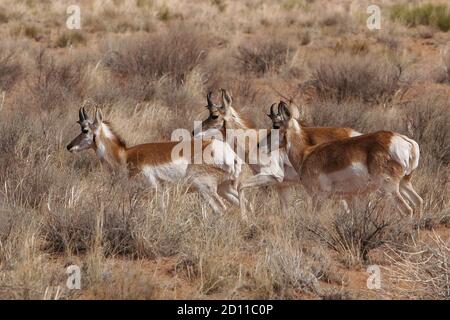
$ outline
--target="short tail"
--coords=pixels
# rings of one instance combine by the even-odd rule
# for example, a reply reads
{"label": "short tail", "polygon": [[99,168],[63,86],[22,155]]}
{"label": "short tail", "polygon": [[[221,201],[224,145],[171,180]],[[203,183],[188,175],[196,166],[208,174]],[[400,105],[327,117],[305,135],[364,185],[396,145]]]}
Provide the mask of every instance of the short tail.
{"label": "short tail", "polygon": [[408,136],[400,135],[404,140],[405,140],[411,145],[409,159],[408,164],[405,169],[406,176],[407,175],[409,175],[418,167],[419,163],[420,153],[420,149],[418,143],[412,139],[407,137]]}

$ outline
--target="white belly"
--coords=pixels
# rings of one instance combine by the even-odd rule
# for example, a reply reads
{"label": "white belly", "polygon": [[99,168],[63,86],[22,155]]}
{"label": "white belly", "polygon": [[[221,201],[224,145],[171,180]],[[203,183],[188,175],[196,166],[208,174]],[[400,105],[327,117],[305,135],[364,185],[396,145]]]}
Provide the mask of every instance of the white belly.
{"label": "white belly", "polygon": [[358,193],[365,192],[371,184],[372,182],[366,166],[361,163],[353,163],[353,164],[344,169],[329,173],[323,173],[319,175],[319,187],[321,192],[328,193],[332,193],[337,195],[341,195]]}
{"label": "white belly", "polygon": [[149,181],[152,186],[157,185],[159,181],[175,182],[179,181],[185,177],[187,172],[188,160],[182,159],[174,162],[153,166],[145,166],[142,171],[145,176]]}

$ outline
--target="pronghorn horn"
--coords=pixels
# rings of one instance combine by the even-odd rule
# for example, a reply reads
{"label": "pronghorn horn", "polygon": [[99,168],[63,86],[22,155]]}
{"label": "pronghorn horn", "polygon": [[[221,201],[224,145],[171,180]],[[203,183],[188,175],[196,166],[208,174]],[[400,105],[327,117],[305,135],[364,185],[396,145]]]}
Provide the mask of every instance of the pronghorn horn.
{"label": "pronghorn horn", "polygon": [[80,123],[84,121],[85,120],[84,111],[83,113],[83,108],[82,106],[79,110],[79,121]]}
{"label": "pronghorn horn", "polygon": [[273,104],[272,104],[270,108],[270,112],[269,116],[274,116],[276,115],[275,110],[276,109],[274,109],[277,104],[275,103]]}
{"label": "pronghorn horn", "polygon": [[211,90],[207,95],[207,100],[208,106],[206,107],[210,108],[213,108],[215,106],[211,99],[212,94]]}
{"label": "pronghorn horn", "polygon": [[84,107],[82,107],[82,109],[83,115],[85,120],[89,119],[89,117],[87,113],[86,112]]}

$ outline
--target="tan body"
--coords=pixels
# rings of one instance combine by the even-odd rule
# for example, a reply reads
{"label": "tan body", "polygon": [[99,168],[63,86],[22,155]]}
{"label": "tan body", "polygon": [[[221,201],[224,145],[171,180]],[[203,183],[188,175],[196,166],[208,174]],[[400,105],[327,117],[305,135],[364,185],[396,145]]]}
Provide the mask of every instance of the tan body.
{"label": "tan body", "polygon": [[[239,189],[241,211],[244,217],[246,209],[243,189],[250,188],[274,185],[279,195],[283,212],[287,211],[290,200],[290,187],[299,183],[299,176],[290,162],[284,147],[281,147],[278,151],[277,158],[269,165],[249,165],[254,175],[241,182]],[[210,117],[202,122],[202,128],[203,132],[210,130],[220,130],[225,137],[226,135],[226,129],[256,130],[251,121],[244,118],[231,106],[231,99],[226,91],[222,89],[222,105],[218,106],[213,104],[208,96],[208,108],[210,112]],[[350,128],[314,127],[304,127],[304,141],[306,145],[311,146],[330,141],[359,135],[361,134]],[[282,120],[276,116],[271,107],[271,117],[274,122]],[[258,140],[271,140],[267,137]],[[258,144],[259,149],[262,144]],[[248,153],[246,157],[248,160]]]}
{"label": "tan body", "polygon": [[218,213],[226,209],[225,205],[219,194],[231,202],[238,203],[238,198],[235,186],[240,174],[242,164],[231,149],[224,143],[220,141],[207,141],[199,142],[200,146],[197,151],[201,153],[207,148],[214,151],[216,156],[210,164],[193,164],[194,150],[194,141],[189,142],[192,146],[192,155],[180,153],[175,159],[172,152],[179,142],[163,142],[149,143],[128,147],[112,129],[107,122],[102,121],[101,113],[97,113],[95,121],[89,119],[83,110],[84,116],[80,116],[80,123],[82,127],[82,133],[67,146],[68,150],[72,152],[84,150],[90,148],[94,150],[104,166],[111,170],[126,168],[130,177],[141,175],[145,177],[151,186],[158,189],[161,183],[174,183],[185,180],[206,199],[214,212]]}
{"label": "tan body", "polygon": [[377,191],[393,196],[399,208],[403,213],[412,214],[412,209],[404,198],[408,199],[414,207],[420,207],[423,201],[413,188],[410,181],[411,174],[417,168],[419,160],[419,147],[416,142],[403,135],[388,131],[382,131],[340,140],[336,140],[313,146],[308,145],[309,136],[305,129],[294,118],[288,108],[283,107],[285,121],[282,129],[284,133],[287,153],[290,160],[299,176],[300,180],[309,194],[314,197],[337,197],[350,200],[354,197],[368,194]]}

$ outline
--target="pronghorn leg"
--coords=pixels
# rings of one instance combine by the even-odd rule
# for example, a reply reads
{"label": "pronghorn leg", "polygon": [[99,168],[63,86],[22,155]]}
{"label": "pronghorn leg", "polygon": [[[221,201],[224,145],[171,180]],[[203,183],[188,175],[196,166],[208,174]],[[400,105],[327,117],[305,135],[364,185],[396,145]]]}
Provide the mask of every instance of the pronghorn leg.
{"label": "pronghorn leg", "polygon": [[381,190],[384,194],[392,196],[394,202],[397,206],[397,207],[402,214],[403,215],[408,215],[408,213],[411,218],[412,216],[413,210],[407,202],[403,197],[400,191],[400,180],[396,181],[392,181],[386,180],[382,186]]}
{"label": "pronghorn leg", "polygon": [[222,210],[222,204],[217,202],[213,195],[205,193],[201,193],[202,197],[207,201],[209,205],[212,209],[214,213],[214,214],[218,215],[221,214]]}
{"label": "pronghorn leg", "polygon": [[226,211],[227,208],[225,204],[220,196],[217,192],[213,192],[215,193],[212,193],[212,196],[214,200],[218,203],[221,209],[221,212]]}
{"label": "pronghorn leg", "polygon": [[161,188],[159,182],[155,179],[148,179],[150,185],[153,190],[154,190],[155,194],[156,202],[161,212],[165,212],[166,207],[165,206],[164,202],[164,198],[161,194]]}
{"label": "pronghorn leg", "polygon": [[235,182],[231,181],[226,181],[224,182],[218,186],[218,194],[222,197],[229,201],[230,203],[234,205],[239,206],[239,198],[237,190],[231,185]]}
{"label": "pronghorn leg", "polygon": [[419,212],[420,214],[423,204],[423,200],[417,193],[414,189],[410,180],[410,176],[406,176],[401,180],[400,185],[400,190],[402,194],[406,194],[406,195],[409,200]]}
{"label": "pronghorn leg", "polygon": [[201,195],[208,203],[212,209],[215,214],[219,214],[227,208],[220,197],[217,192],[217,181],[211,177],[205,176],[203,177],[197,177],[192,180],[192,185]]}
{"label": "pronghorn leg", "polygon": [[397,191],[393,195],[397,205],[402,214],[406,215],[410,214],[409,215],[411,218],[413,214],[413,210],[404,199],[399,191]]}
{"label": "pronghorn leg", "polygon": [[283,214],[288,214],[289,204],[291,200],[291,193],[290,186],[277,185],[276,188],[277,189],[280,200],[282,210]]}
{"label": "pronghorn leg", "polygon": [[267,175],[263,174],[259,174],[249,178],[240,184],[239,189],[238,187],[239,200],[241,208],[241,215],[244,220],[247,220],[246,209],[246,205],[247,201],[245,199],[243,189],[256,187],[263,186],[267,186],[275,184],[278,182],[274,177]]}

